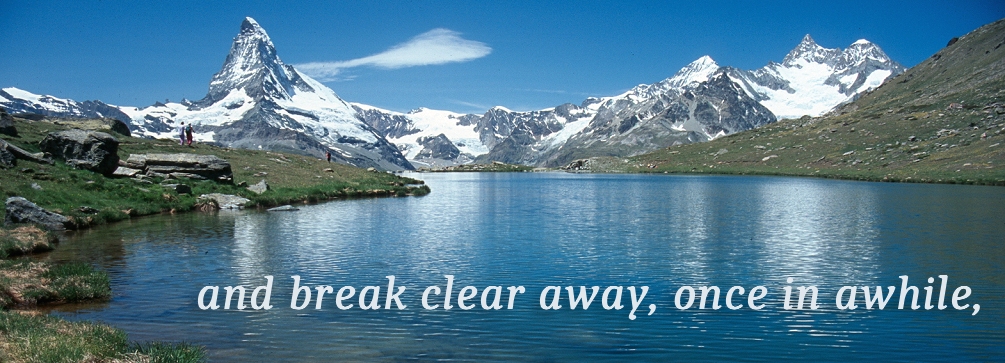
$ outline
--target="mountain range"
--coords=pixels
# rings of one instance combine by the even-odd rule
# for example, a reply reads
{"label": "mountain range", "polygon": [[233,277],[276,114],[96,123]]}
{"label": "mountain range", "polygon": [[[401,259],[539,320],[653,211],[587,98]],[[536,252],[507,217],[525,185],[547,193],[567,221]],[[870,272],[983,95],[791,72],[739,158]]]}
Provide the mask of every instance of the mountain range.
{"label": "mountain range", "polygon": [[390,170],[493,161],[539,166],[561,166],[575,159],[596,156],[631,156],[677,144],[706,141],[787,118],[819,116],[879,86],[883,81],[904,71],[877,46],[865,40],[856,41],[845,50],[822,48],[808,34],[783,60],[752,71],[720,66],[709,56],[701,57],[661,82],[639,85],[618,96],[588,98],[577,105],[569,103],[542,110],[517,112],[498,106],[479,115],[421,108],[405,113],[344,101],[329,88],[281,61],[271,40],[257,21],[246,17],[221,70],[212,77],[207,95],[202,100],[155,104],[144,108],[108,105],[100,101],[77,102],[11,88],[0,89],[0,105],[13,113],[34,113],[52,116],[109,117],[127,121],[134,135],[173,139],[178,123],[196,124],[198,140],[233,147],[288,151],[320,157],[330,150],[335,160],[358,166]]}
{"label": "mountain range", "polygon": [[571,163],[570,169],[598,172],[693,173],[765,175],[792,175],[865,180],[1005,185],[1005,98],[1005,18],[981,27],[965,35],[949,39],[946,46],[915,66],[890,79],[874,90],[821,116],[782,120],[762,127],[719,138],[706,143],[675,146],[628,158],[596,157]]}

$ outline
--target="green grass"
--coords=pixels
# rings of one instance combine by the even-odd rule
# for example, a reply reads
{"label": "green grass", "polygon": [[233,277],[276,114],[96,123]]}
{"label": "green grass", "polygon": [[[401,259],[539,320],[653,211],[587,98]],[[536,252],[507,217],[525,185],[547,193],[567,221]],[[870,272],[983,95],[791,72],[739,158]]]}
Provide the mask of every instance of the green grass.
{"label": "green grass", "polygon": [[120,330],[101,324],[86,322],[71,322],[52,316],[23,314],[18,312],[2,311],[0,315],[0,361],[7,362],[105,362],[115,361],[124,362],[198,362],[204,359],[204,348],[184,343],[175,344],[155,343],[133,345],[129,344],[126,334]]}
{"label": "green grass", "polygon": [[0,312],[0,348],[0,360],[7,362],[78,362],[88,358],[114,358],[125,352],[129,346],[125,333],[105,325],[98,324],[69,322],[55,317],[25,315],[15,312]]}
{"label": "green grass", "polygon": [[0,308],[15,306],[30,307],[45,303],[54,303],[75,302],[106,299],[111,296],[110,283],[106,272],[95,270],[89,265],[84,263],[74,263],[54,265],[47,262],[38,262],[20,259],[22,260],[0,260]]}
{"label": "green grass", "polygon": [[54,233],[46,231],[36,226],[20,226],[10,229],[0,227],[0,258],[5,258],[11,256],[30,254],[49,251],[53,249],[58,238]]}
{"label": "green grass", "polygon": [[[319,202],[334,199],[391,196],[418,196],[428,194],[431,190],[419,180],[332,163],[304,156],[263,151],[221,148],[208,145],[180,146],[170,140],[152,140],[115,135],[120,141],[119,157],[125,160],[131,153],[191,153],[216,155],[231,162],[235,183],[254,184],[265,178],[271,190],[259,195],[235,184],[222,184],[211,181],[171,180],[192,187],[192,194],[179,194],[160,185],[163,180],[155,178],[149,183],[123,178],[110,178],[88,171],[72,169],[60,160],[51,165],[19,160],[16,167],[0,171],[0,190],[4,197],[21,196],[48,210],[68,216],[79,229],[151,214],[191,211],[198,207],[198,195],[213,193],[235,194],[250,199],[249,207],[269,207],[282,204]],[[0,311],[0,362],[195,362],[204,360],[204,348],[189,344],[150,343],[130,345],[122,331],[101,324],[66,321],[55,317]],[[0,229],[0,308],[33,308],[40,304],[101,300],[111,297],[108,275],[84,263],[55,265],[45,262],[2,259],[9,256],[42,252],[53,248],[54,235],[35,227],[25,226],[20,228],[33,230]],[[2,136],[5,140],[30,152],[38,152],[38,142],[49,132],[63,130],[68,126],[42,121],[36,122],[15,118],[19,137]]]}
{"label": "green grass", "polygon": [[138,344],[134,347],[139,354],[146,355],[151,357],[150,363],[173,363],[196,362],[202,361],[205,354],[205,348],[187,343],[183,343],[172,344],[157,342],[143,344]]}
{"label": "green grass", "polygon": [[[375,172],[300,155],[254,150],[234,149],[198,144],[193,147],[179,146],[175,141],[135,138],[114,134],[120,141],[119,157],[123,159],[134,153],[188,153],[216,155],[228,161],[233,169],[235,183],[254,184],[265,178],[271,189],[260,196],[236,185],[184,179],[168,181],[189,185],[193,194],[179,194],[160,185],[163,180],[154,178],[152,183],[145,183],[126,178],[109,178],[89,171],[73,169],[61,161],[49,165],[20,160],[15,168],[0,171],[0,190],[4,197],[21,196],[48,210],[68,216],[78,229],[127,219],[132,217],[162,213],[192,211],[196,206],[200,194],[219,193],[239,195],[252,200],[251,206],[265,207],[302,202],[311,203],[339,198],[420,195],[428,194],[430,190],[421,181],[383,172]],[[2,136],[5,140],[30,152],[38,152],[38,142],[49,132],[65,129],[65,125],[14,118],[19,137]],[[86,213],[81,207],[94,208],[98,213]]]}
{"label": "green grass", "polygon": [[[204,360],[204,348],[186,343],[170,344],[157,342],[130,345],[123,331],[100,324],[85,322],[70,322],[28,310],[16,311],[2,311],[12,307],[32,309],[41,304],[90,301],[107,299],[111,297],[110,282],[107,273],[97,270],[85,263],[54,264],[26,259],[13,260],[0,258],[0,362],[196,362]],[[43,242],[46,250],[51,249],[56,236],[35,226],[19,226],[12,229],[0,229],[0,243],[11,246],[19,253],[28,254],[44,250],[34,246]]]}

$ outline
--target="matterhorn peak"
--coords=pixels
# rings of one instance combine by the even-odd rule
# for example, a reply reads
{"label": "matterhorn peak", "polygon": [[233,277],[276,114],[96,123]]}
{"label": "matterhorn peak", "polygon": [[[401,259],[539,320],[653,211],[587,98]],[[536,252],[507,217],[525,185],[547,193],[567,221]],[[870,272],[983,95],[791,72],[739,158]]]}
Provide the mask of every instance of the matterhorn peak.
{"label": "matterhorn peak", "polygon": [[272,46],[271,40],[265,30],[261,27],[257,21],[250,17],[246,17],[241,26],[239,34],[235,41],[239,38],[242,38],[249,42],[253,40],[269,44],[267,45]]}
{"label": "matterhorn peak", "polygon": [[259,25],[257,21],[250,17],[246,17],[241,26],[241,33],[250,32],[258,32],[264,34],[264,29]]}
{"label": "matterhorn peak", "polygon": [[274,45],[266,32],[253,18],[247,17],[242,23],[239,33],[234,39],[231,49],[220,71],[213,76],[208,94],[202,102],[211,103],[218,101],[226,97],[230,92],[240,89],[250,96],[255,97],[289,98],[295,91],[294,87],[298,82],[299,76],[293,68],[284,64],[278,56]]}

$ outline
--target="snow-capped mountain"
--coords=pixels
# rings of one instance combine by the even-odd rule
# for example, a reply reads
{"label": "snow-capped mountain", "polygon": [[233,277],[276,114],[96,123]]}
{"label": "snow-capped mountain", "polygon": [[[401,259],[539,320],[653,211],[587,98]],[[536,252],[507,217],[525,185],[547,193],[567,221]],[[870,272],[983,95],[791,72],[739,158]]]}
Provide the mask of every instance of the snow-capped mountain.
{"label": "snow-capped mountain", "polygon": [[444,166],[472,162],[476,156],[488,153],[489,149],[481,140],[472,122],[477,120],[477,116],[425,108],[421,108],[405,113],[400,113],[353,102],[352,106],[368,124],[380,132],[390,141],[395,144],[408,160],[417,165],[434,166]]}
{"label": "snow-capped mountain", "polygon": [[152,105],[144,108],[110,106],[97,101],[75,102],[9,88],[0,92],[0,104],[14,112],[27,112],[66,116],[99,116],[131,119],[135,134],[157,137],[172,137],[176,123],[196,123],[201,138],[228,146],[285,150],[321,156],[328,149],[336,151],[332,155],[354,165],[387,169],[412,168],[411,164],[433,166],[492,161],[554,167],[579,158],[594,156],[629,156],[680,143],[700,142],[771,123],[778,119],[820,115],[880,85],[884,80],[905,71],[876,45],[861,39],[844,50],[822,48],[808,34],[780,63],[770,62],[765,67],[750,71],[720,66],[709,56],[701,57],[660,82],[639,85],[618,96],[586,98],[580,105],[566,104],[542,110],[517,112],[496,106],[480,116],[420,108],[404,114],[358,103],[347,104],[330,89],[281,62],[267,33],[250,17],[244,22],[221,71],[214,76],[204,100]]}
{"label": "snow-capped mountain", "polygon": [[[781,118],[795,118],[805,115],[818,116],[878,86],[890,77],[903,72],[904,68],[892,60],[877,46],[865,40],[858,40],[845,50],[822,48],[808,35],[779,63],[771,62],[763,68],[751,71],[719,66],[710,56],[704,56],[682,68],[673,76],[657,83],[639,85],[618,96],[585,99],[580,105],[567,104],[543,110],[520,112],[494,107],[482,115],[461,115],[448,112],[423,109],[404,114],[353,104],[369,124],[382,132],[405,152],[408,158],[417,164],[464,163],[474,156],[479,163],[493,160],[539,166],[558,166],[578,158],[593,156],[629,156],[676,144],[705,141],[736,132],[758,127]],[[447,150],[444,141],[450,141],[458,145],[460,159],[428,160],[419,155],[432,155],[424,150],[423,142],[436,138],[436,147]],[[477,133],[477,142],[472,137],[471,132]]]}
{"label": "snow-capped mountain", "polygon": [[223,145],[242,148],[255,148],[293,152],[321,156],[331,149],[333,158],[361,167],[371,166],[391,170],[412,168],[404,156],[379,133],[363,121],[358,113],[330,89],[281,61],[271,40],[263,28],[251,18],[246,17],[221,70],[213,76],[206,97],[196,102],[158,104],[144,108],[121,107],[122,111],[129,115],[140,134],[158,137],[173,137],[172,126],[182,122],[195,124],[200,133]]}
{"label": "snow-capped mountain", "polygon": [[800,117],[804,115],[819,116],[842,104],[852,101],[859,95],[881,85],[883,81],[904,71],[904,67],[889,58],[878,46],[864,39],[856,41],[845,50],[824,48],[814,42],[810,35],[806,35],[797,47],[788,53],[781,64],[772,62],[760,69],[752,71],[734,70],[729,76],[742,85],[747,93],[767,107],[781,119]]}
{"label": "snow-capped mountain", "polygon": [[[774,115],[747,95],[743,89],[731,81],[711,58],[705,56],[684,67],[673,76],[657,83],[638,86],[620,95],[600,98],[589,98],[580,105],[566,104],[543,110],[517,112],[496,106],[480,116],[451,114],[447,120],[428,116],[442,115],[443,111],[420,109],[417,113],[426,117],[420,121],[414,120],[415,113],[401,114],[355,105],[371,126],[383,131],[389,138],[407,152],[408,158],[417,163],[430,163],[417,158],[422,150],[421,141],[440,134],[446,126],[455,131],[444,134],[445,138],[458,143],[452,135],[464,135],[463,145],[468,146],[478,162],[497,161],[530,165],[557,166],[582,157],[605,155],[633,155],[674,144],[703,141],[726,134],[759,126],[775,120]],[[471,131],[478,137],[473,141]]]}
{"label": "snow-capped mountain", "polygon": [[12,113],[27,113],[58,117],[62,116],[105,117],[117,119],[126,123],[130,118],[124,113],[118,107],[106,104],[100,101],[90,101],[78,102],[71,100],[42,95],[38,95],[16,88],[11,87],[0,89],[0,105]]}
{"label": "snow-capped mountain", "polygon": [[[162,138],[175,138],[175,127],[182,122],[195,125],[197,140],[233,147],[286,151],[321,157],[330,149],[335,160],[362,167],[374,167],[387,170],[414,169],[399,150],[365,122],[357,112],[330,89],[281,61],[271,40],[263,28],[253,18],[246,18],[220,71],[213,76],[206,97],[196,102],[184,100],[180,103],[157,103],[148,107],[113,107],[122,114],[110,116],[111,109],[102,113],[106,116],[130,119],[133,134]],[[69,116],[93,117],[102,104],[92,103],[93,107],[71,101],[36,95],[14,89],[4,89],[4,99],[0,104],[14,112],[27,112]]]}
{"label": "snow-capped mountain", "polygon": [[[580,158],[598,156],[630,156],[677,144],[705,141],[725,135],[761,126],[776,120],[775,116],[766,108],[751,97],[727,76],[729,68],[721,68],[707,55],[693,62],[679,71],[675,76],[651,85],[640,85],[625,94],[596,103],[596,114],[584,129],[574,134],[559,147],[543,153],[537,159],[537,165],[560,166]],[[492,158],[493,149],[488,158]]]}

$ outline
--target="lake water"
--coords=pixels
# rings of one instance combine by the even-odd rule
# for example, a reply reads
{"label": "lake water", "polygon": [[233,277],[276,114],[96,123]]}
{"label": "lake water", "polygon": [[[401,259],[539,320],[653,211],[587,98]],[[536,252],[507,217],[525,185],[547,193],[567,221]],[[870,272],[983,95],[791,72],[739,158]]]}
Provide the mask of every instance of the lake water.
{"label": "lake water", "polygon": [[[803,178],[728,176],[606,175],[551,173],[488,174],[416,174],[434,190],[429,196],[338,201],[302,207],[300,211],[276,213],[252,211],[147,217],[75,234],[45,258],[89,261],[110,272],[114,297],[109,303],[61,306],[56,313],[69,318],[99,320],[124,329],[135,340],[189,341],[207,346],[210,361],[375,361],[430,360],[472,361],[779,360],[1005,361],[1005,187],[872,183]],[[266,274],[275,277],[269,310],[201,310],[196,299],[204,286],[264,286]],[[711,309],[711,294],[706,309],[677,309],[674,295],[681,286],[720,286],[722,304],[728,288],[741,285],[748,294],[732,297],[739,309]],[[290,309],[293,274],[307,285],[354,286],[353,309],[336,308],[335,294],[326,295],[320,311],[313,300],[305,310]],[[839,310],[835,305],[836,291],[844,286],[897,286],[885,310],[865,309],[860,288],[856,310]],[[785,286],[792,286],[794,303],[800,286],[817,286],[819,309],[784,310]],[[600,286],[600,291],[588,309],[571,310],[564,286]],[[443,310],[443,294],[430,296],[437,310],[424,310],[420,297],[428,285],[445,289],[446,275],[454,276],[452,310]],[[920,310],[897,310],[902,274],[922,293]],[[945,309],[924,310],[924,286],[934,286],[932,304],[938,304],[939,275],[948,275]],[[406,309],[384,309],[389,274],[406,290],[399,296]],[[359,292],[367,285],[380,286],[379,310],[359,310]],[[562,286],[561,310],[542,310],[539,295],[548,286]],[[487,286],[501,286],[501,310],[483,310],[480,299]],[[605,309],[601,300],[606,286],[623,286],[622,309]],[[980,311],[954,309],[950,299],[959,285],[969,286],[973,293],[959,304],[980,304]],[[455,297],[468,285],[478,288],[471,311],[458,308]],[[746,297],[755,286],[766,287],[763,310],[751,310]],[[649,288],[632,321],[630,286]],[[516,294],[513,309],[507,309],[509,286],[525,286],[526,293]]]}

